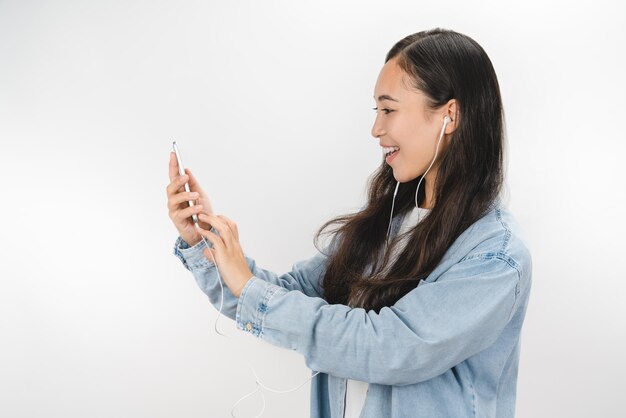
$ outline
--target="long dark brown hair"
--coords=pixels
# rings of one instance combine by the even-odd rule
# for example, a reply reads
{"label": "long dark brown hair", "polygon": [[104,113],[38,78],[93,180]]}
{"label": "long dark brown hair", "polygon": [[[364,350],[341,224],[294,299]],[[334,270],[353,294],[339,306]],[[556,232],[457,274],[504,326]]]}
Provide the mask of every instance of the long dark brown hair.
{"label": "long dark brown hair", "polygon": [[[322,283],[324,297],[329,304],[346,304],[379,312],[382,307],[391,306],[430,274],[459,235],[488,212],[501,193],[504,179],[503,167],[504,149],[504,115],[499,87],[495,71],[486,53],[479,44],[469,37],[451,30],[437,28],[409,35],[397,42],[386,55],[385,62],[396,57],[400,67],[410,78],[414,87],[426,95],[428,109],[438,109],[454,97],[459,107],[458,123],[445,153],[436,155],[439,163],[434,191],[434,205],[426,217],[413,228],[395,262],[389,266],[389,253],[398,241],[392,240],[386,252],[385,247],[394,190],[397,182],[389,165],[383,162],[368,179],[367,202],[359,211],[331,219],[321,226],[314,237],[314,245],[319,251],[318,240],[323,231],[331,224],[342,225],[333,230],[334,235]],[[394,207],[394,217],[404,214],[415,206],[415,194],[421,176],[399,185]],[[418,190],[418,204],[424,201],[426,177]],[[371,272],[365,269],[373,265]]]}

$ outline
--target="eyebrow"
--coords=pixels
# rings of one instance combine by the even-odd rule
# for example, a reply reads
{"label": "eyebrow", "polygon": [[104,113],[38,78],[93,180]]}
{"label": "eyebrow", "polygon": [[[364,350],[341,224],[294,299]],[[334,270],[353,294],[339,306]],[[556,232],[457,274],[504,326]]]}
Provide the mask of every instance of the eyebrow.
{"label": "eyebrow", "polygon": [[[386,94],[385,94],[378,96],[378,101],[389,100],[397,102],[399,102],[400,101]],[[373,96],[374,98],[376,97],[374,96]]]}

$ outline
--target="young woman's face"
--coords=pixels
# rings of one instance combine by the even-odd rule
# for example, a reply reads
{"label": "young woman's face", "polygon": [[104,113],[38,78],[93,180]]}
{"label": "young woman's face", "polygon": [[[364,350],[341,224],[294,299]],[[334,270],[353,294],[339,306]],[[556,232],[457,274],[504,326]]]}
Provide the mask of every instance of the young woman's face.
{"label": "young woman's face", "polygon": [[[377,105],[377,115],[371,132],[374,137],[379,139],[380,145],[388,147],[399,147],[399,151],[393,156],[391,161],[386,160],[393,170],[394,178],[401,183],[410,181],[425,173],[434,157],[435,151],[445,116],[449,109],[445,106],[437,113],[429,112],[426,107],[426,96],[421,92],[407,89],[410,84],[410,80],[405,72],[398,67],[395,59],[391,59],[383,66],[376,83],[374,94],[374,98]],[[428,172],[425,181],[432,184],[429,179],[435,178],[436,171],[446,146],[446,136],[445,133],[438,148],[436,160]],[[448,125],[446,133],[450,130]]]}

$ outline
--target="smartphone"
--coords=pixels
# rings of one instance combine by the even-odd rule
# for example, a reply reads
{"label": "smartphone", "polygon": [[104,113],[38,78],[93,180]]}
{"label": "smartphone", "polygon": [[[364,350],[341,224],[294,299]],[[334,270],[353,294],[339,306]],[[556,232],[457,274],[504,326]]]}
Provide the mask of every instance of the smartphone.
{"label": "smartphone", "polygon": [[[176,141],[173,141],[173,149],[175,153],[177,159],[178,165],[178,170],[180,175],[185,175],[185,169],[182,160],[182,158],[177,146]],[[197,224],[199,222],[196,214],[192,214],[192,218],[194,223]],[[185,183],[184,185],[186,192],[190,192],[190,189],[188,183]],[[191,200],[187,202],[189,202],[189,206],[191,207],[195,205],[193,201]]]}

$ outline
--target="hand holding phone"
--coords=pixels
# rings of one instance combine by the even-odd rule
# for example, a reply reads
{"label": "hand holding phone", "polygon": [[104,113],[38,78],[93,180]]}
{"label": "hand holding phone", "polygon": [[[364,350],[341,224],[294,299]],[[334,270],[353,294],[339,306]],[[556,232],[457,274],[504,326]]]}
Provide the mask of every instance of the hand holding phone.
{"label": "hand holding phone", "polygon": [[[176,141],[173,141],[173,148],[177,160],[178,170],[180,176],[184,176],[186,174],[180,153],[177,146]],[[199,221],[195,212],[192,213],[193,222],[197,224]],[[185,182],[184,185],[185,191],[189,193],[190,191],[188,182]],[[189,206],[193,207],[195,204],[193,200],[188,200]]]}
{"label": "hand holding phone", "polygon": [[[194,224],[198,224],[202,229],[210,230],[210,225],[198,220],[197,214],[201,212],[208,214],[214,214],[208,197],[199,184],[189,169],[185,169],[182,160],[181,155],[175,140],[173,143],[173,151],[170,155],[169,170],[170,183],[166,189],[168,197],[168,203],[169,215],[177,229],[180,235],[191,247],[203,239],[197,231]],[[195,197],[192,193],[196,193]]]}

